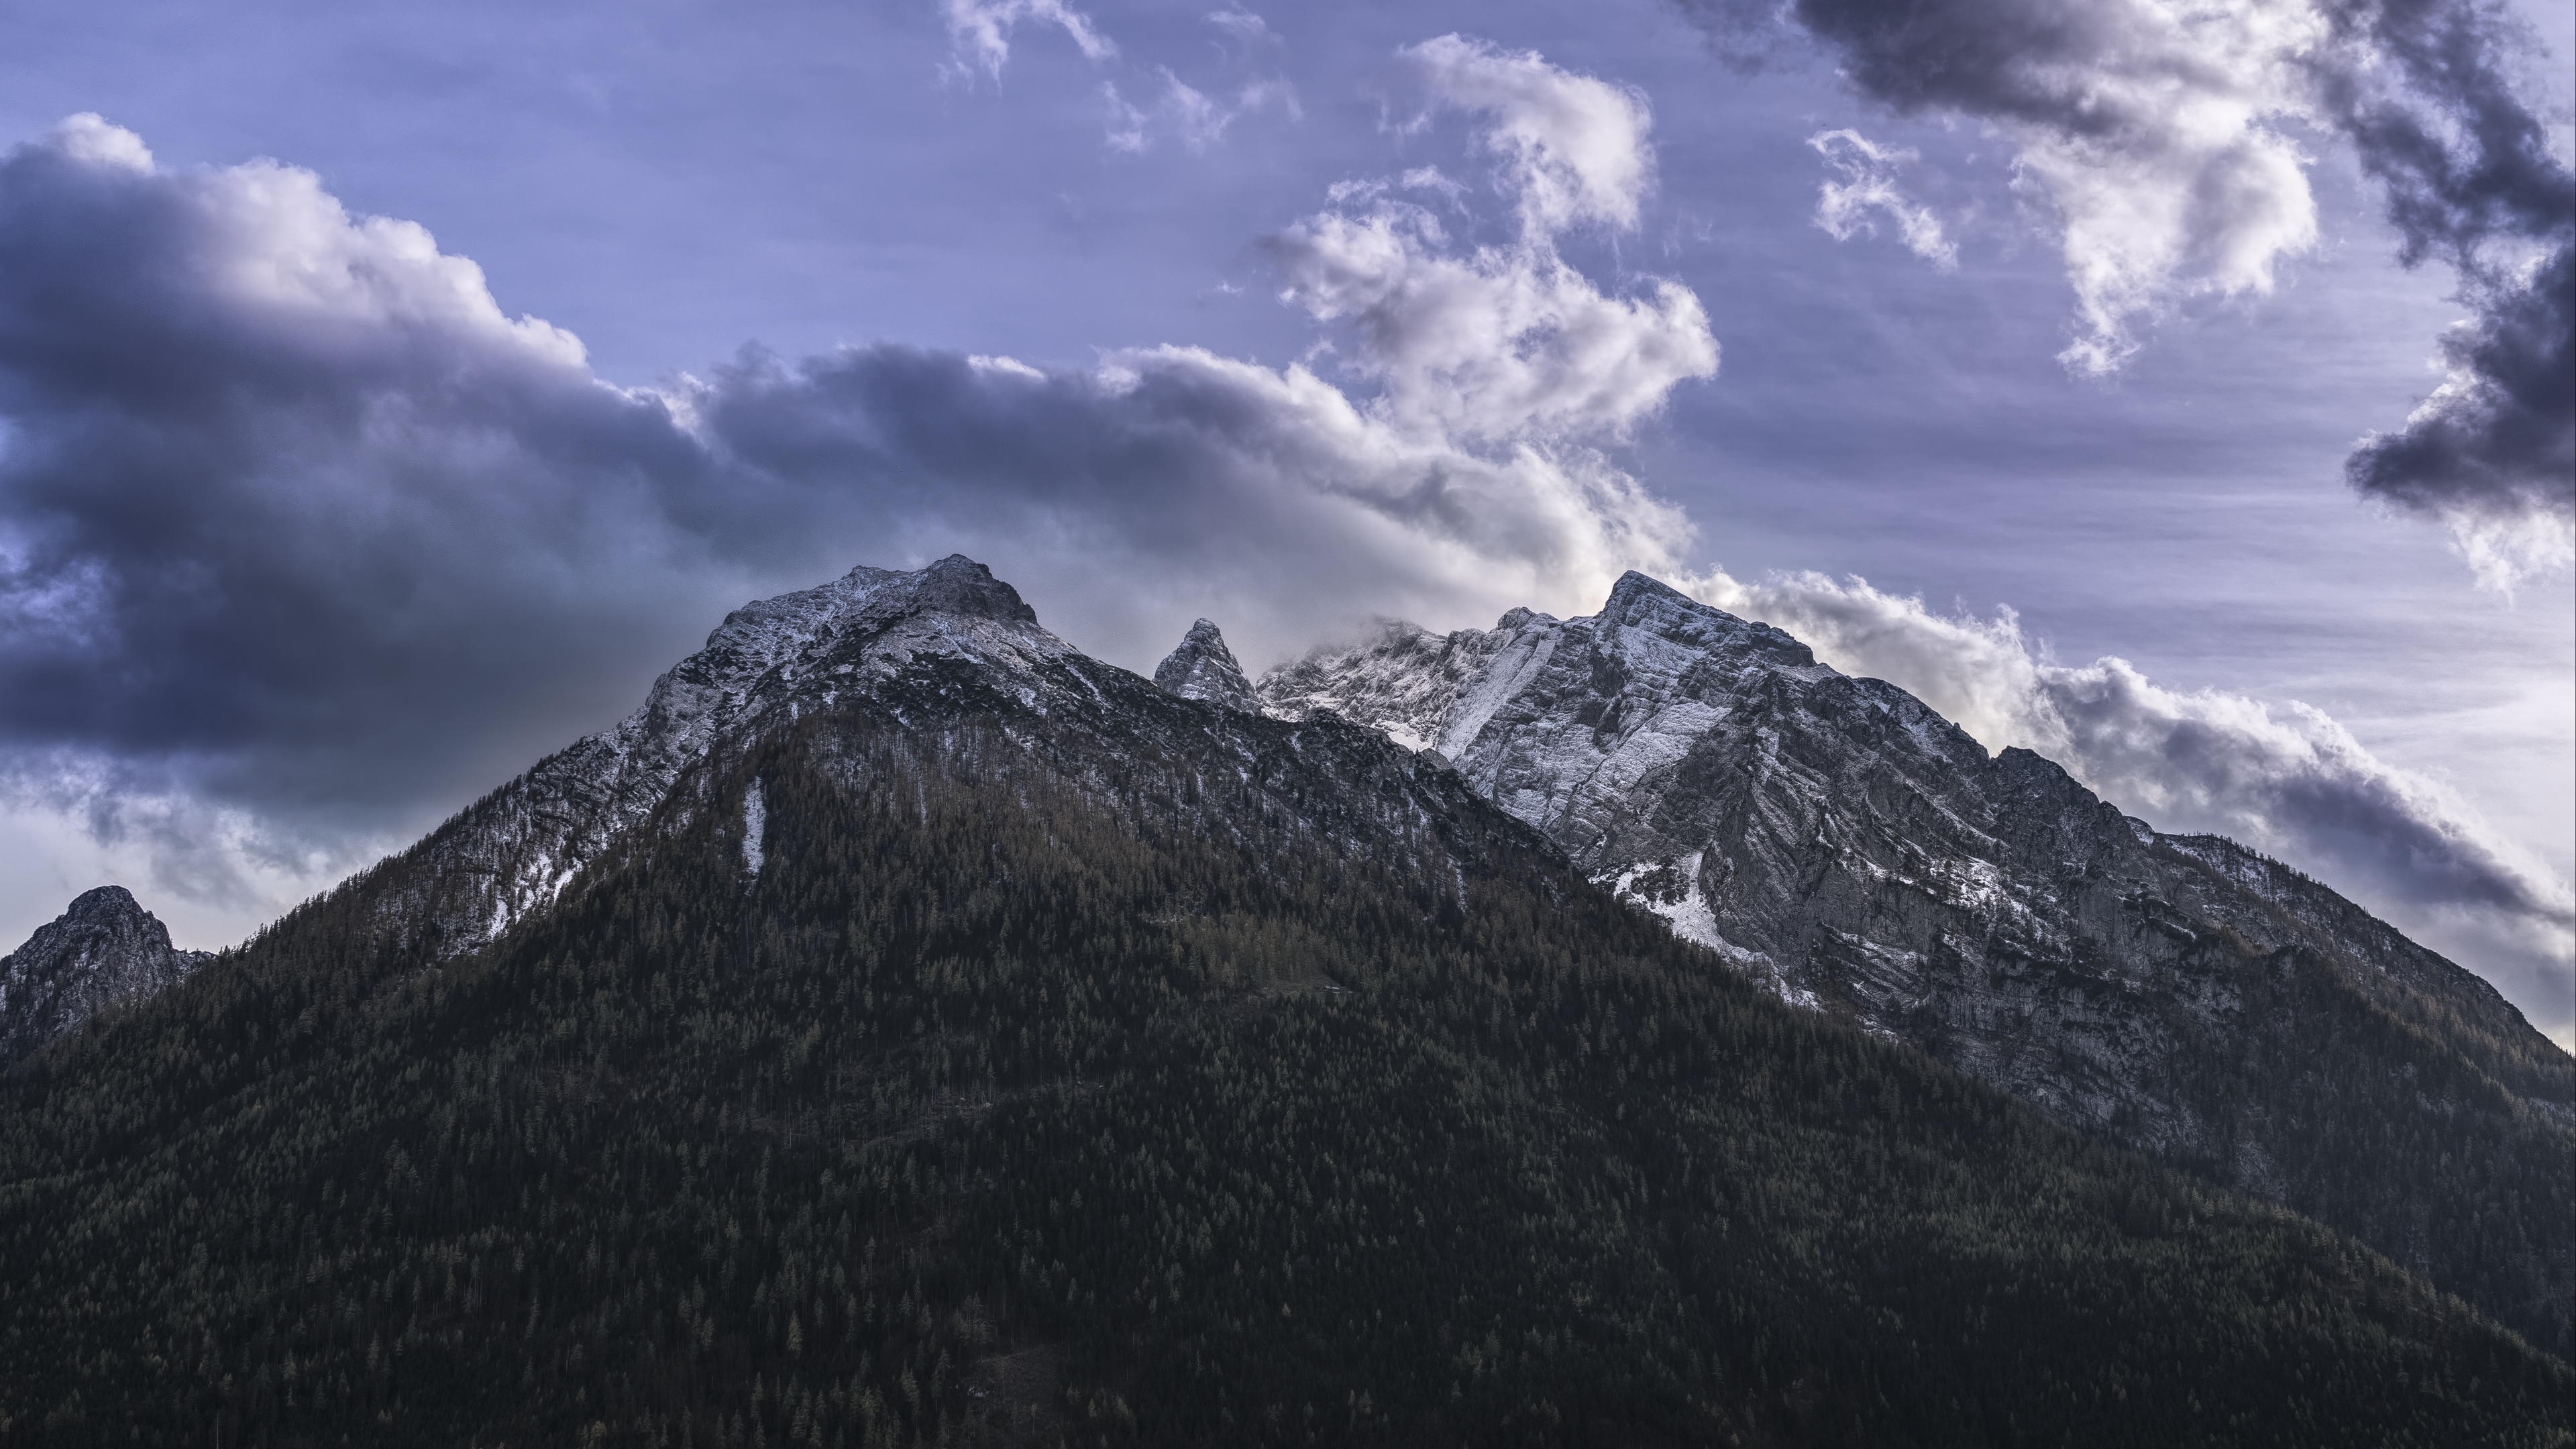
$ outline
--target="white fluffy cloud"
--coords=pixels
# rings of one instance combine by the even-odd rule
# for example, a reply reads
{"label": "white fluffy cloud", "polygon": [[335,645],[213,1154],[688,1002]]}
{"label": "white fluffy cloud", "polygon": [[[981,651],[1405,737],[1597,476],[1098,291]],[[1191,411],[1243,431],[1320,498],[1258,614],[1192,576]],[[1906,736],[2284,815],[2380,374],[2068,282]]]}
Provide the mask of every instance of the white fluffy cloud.
{"label": "white fluffy cloud", "polygon": [[1458,109],[1478,118],[1477,147],[1498,161],[1494,181],[1517,221],[1509,240],[1470,248],[1454,244],[1437,210],[1415,197],[1454,201],[1464,190],[1428,168],[1395,179],[1336,187],[1334,208],[1305,219],[1270,240],[1268,250],[1286,283],[1282,298],[1323,321],[1353,322],[1362,343],[1356,366],[1383,386],[1375,415],[1412,436],[1526,446],[1619,433],[1658,408],[1678,383],[1715,375],[1719,352],[1698,297],[1678,284],[1654,280],[1633,296],[1610,296],[1561,257],[1558,239],[1575,226],[1632,227],[1654,176],[1643,99],[1617,87],[1477,42],[1448,35],[1401,51],[1422,84],[1429,104],[1421,124],[1441,111]]}
{"label": "white fluffy cloud", "polygon": [[1405,48],[1399,55],[1412,68],[1434,109],[1456,109],[1483,118],[1478,144],[1501,162],[1497,187],[1514,201],[1524,238],[1551,237],[1581,222],[1632,228],[1654,180],[1653,157],[1646,138],[1651,122],[1644,96],[1630,89],[1555,67],[1534,52],[1510,52],[1453,33]]}
{"label": "white fluffy cloud", "polygon": [[2570,1005],[2576,1001],[2576,894],[2543,865],[2485,825],[2467,805],[2438,783],[2388,765],[2325,713],[2300,703],[2277,708],[2233,694],[2167,690],[2116,657],[2072,668],[2035,652],[2009,612],[1987,620],[1938,616],[1913,599],[1814,574],[1791,574],[1748,583],[1720,573],[1692,583],[1711,603],[1789,630],[1845,671],[1887,679],[1925,700],[1992,748],[2019,744],[2056,760],[2104,797],[2166,831],[2221,833],[2317,875],[2426,943],[2480,969],[2562,1044],[2573,1048]]}
{"label": "white fluffy cloud", "polygon": [[1903,110],[1953,110],[1980,118],[2013,139],[2019,184],[2055,222],[2077,304],[2077,333],[2060,358],[2081,373],[2113,372],[2136,350],[2136,326],[2185,297],[2267,292],[2281,260],[2313,247],[2318,227],[2303,154],[2288,132],[2319,119],[2309,63],[2330,38],[2328,17],[2307,0],[2007,0],[1947,0],[1894,15],[1881,0],[1807,0],[1793,8],[1801,25],[1840,48],[1855,85]]}

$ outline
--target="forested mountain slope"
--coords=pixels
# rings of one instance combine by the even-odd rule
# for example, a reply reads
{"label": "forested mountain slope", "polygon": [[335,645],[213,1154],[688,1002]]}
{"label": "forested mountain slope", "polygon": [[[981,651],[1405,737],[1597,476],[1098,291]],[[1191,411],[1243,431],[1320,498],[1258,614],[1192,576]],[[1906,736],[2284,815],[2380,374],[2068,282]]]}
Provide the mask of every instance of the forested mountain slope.
{"label": "forested mountain slope", "polygon": [[2568,1357],[2576,1348],[2576,1065],[2485,983],[2300,874],[2217,837],[2161,835],[2102,801],[2037,754],[1986,749],[1901,689],[1824,667],[1799,642],[1629,574],[1596,616],[1563,621],[1517,609],[1493,629],[1438,636],[1402,623],[1272,672],[1258,687],[1267,708],[1292,719],[1328,710],[1452,758],[1481,794],[1554,838],[1582,867],[1784,996],[1905,1041],[2076,1124],[2105,1132],[2344,1228]]}
{"label": "forested mountain slope", "polygon": [[155,998],[100,1017],[0,1079],[0,1442],[250,1444],[2565,1444],[2576,1416],[2570,1368],[2346,1236],[2073,1130],[1910,1049],[1781,1002],[1602,889],[1455,773],[1343,721],[1286,722],[1173,696],[1052,642],[997,591],[834,624],[781,664],[808,681],[710,731],[649,808],[483,946],[387,928],[478,858],[424,845],[314,903]]}

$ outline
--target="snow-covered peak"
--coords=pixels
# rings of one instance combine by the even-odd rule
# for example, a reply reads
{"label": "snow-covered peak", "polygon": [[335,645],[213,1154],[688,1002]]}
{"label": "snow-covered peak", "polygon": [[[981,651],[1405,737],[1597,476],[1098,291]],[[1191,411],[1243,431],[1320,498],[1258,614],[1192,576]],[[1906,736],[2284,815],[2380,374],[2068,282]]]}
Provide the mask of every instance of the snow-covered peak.
{"label": "snow-covered peak", "polygon": [[[1413,749],[1434,748],[1468,770],[1498,718],[1518,729],[1514,704],[1546,681],[1551,694],[1572,691],[1592,700],[1590,723],[1629,734],[1664,734],[1663,725],[1695,731],[1706,726],[1705,710],[1687,706],[1676,720],[1657,717],[1668,705],[1700,705],[1746,669],[1798,671],[1801,678],[1826,678],[1834,673],[1788,635],[1703,604],[1644,574],[1632,571],[1619,578],[1598,614],[1567,620],[1519,607],[1504,614],[1493,629],[1438,635],[1406,621],[1385,621],[1359,641],[1324,646],[1264,677],[1256,691],[1270,712],[1295,719],[1326,709],[1382,730]],[[1548,806],[1526,799],[1514,811],[1547,829]],[[1558,676],[1580,658],[1577,675]]]}
{"label": "snow-covered peak", "polygon": [[1371,633],[1355,641],[1319,646],[1301,659],[1268,672],[1255,690],[1265,710],[1281,718],[1302,719],[1325,710],[1383,731],[1402,744],[1417,751],[1440,745],[1444,725],[1462,688],[1483,675],[1490,660],[1524,626],[1534,621],[1553,624],[1547,617],[1516,608],[1493,631],[1463,630],[1442,636],[1406,621],[1383,619]]}
{"label": "snow-covered peak", "polygon": [[921,666],[953,661],[1033,698],[1041,671],[1080,655],[1044,629],[1018,592],[971,559],[953,555],[919,570],[901,571],[862,566],[829,583],[746,605],[727,616],[701,649],[658,677],[641,707],[614,728],[578,741],[453,820],[416,848],[458,867],[439,871],[443,895],[398,929],[434,935],[443,954],[470,950],[546,903],[622,834],[649,819],[688,768],[727,741],[742,741],[848,699],[879,692]]}
{"label": "snow-covered peak", "polygon": [[1203,618],[1196,620],[1178,647],[1160,663],[1153,676],[1154,683],[1168,694],[1258,713],[1262,708],[1242,670],[1213,621]]}
{"label": "snow-covered peak", "polygon": [[750,604],[730,614],[701,650],[658,678],[643,707],[599,741],[619,753],[678,753],[674,765],[701,754],[712,734],[768,709],[809,699],[827,703],[854,684],[877,677],[923,652],[989,657],[1020,666],[1069,652],[1069,647],[1038,626],[1036,615],[1011,586],[963,555],[952,555],[920,570],[898,571],[861,566],[825,585]]}

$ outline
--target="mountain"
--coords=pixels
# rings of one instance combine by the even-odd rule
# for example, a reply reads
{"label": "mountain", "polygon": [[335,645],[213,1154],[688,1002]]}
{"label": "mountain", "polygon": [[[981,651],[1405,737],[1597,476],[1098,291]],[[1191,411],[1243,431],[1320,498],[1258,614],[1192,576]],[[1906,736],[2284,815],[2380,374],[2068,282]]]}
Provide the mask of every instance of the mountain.
{"label": "mountain", "polygon": [[211,953],[174,949],[164,924],[142,908],[124,887],[103,886],[79,895],[59,918],[36,931],[26,943],[0,961],[0,1068],[75,1029],[95,1013],[167,988],[211,958]]}
{"label": "mountain", "polygon": [[749,605],[728,615],[703,648],[655,680],[643,704],[615,728],[576,742],[461,812],[414,847],[366,872],[357,884],[373,915],[362,930],[368,951],[443,960],[475,950],[548,905],[583,868],[659,810],[682,775],[715,747],[877,687],[922,659],[946,658],[1026,677],[1080,656],[1042,629],[1016,592],[970,560],[954,555],[919,572],[860,567],[832,583]]}
{"label": "mountain", "polygon": [[1159,664],[1152,679],[1158,688],[1182,698],[1200,700],[1230,708],[1258,712],[1261,708],[1249,681],[1212,621],[1202,618],[1194,622],[1179,646]]}
{"label": "mountain", "polygon": [[2576,1369],[2348,1236],[2100,1138],[1834,1016],[1791,1007],[1604,887],[1459,771],[1340,718],[1285,720],[1179,695],[1072,650],[981,568],[956,558],[910,574],[873,571],[737,613],[620,728],[550,758],[423,840],[193,973],[0,1075],[0,1443],[828,1445],[2562,1444],[2576,1423]]}
{"label": "mountain", "polygon": [[1437,635],[1401,622],[1273,671],[1258,686],[1266,709],[1291,720],[1333,713],[1450,759],[1479,793],[1553,838],[1582,869],[1786,999],[1916,1046],[2069,1122],[2119,1138],[2348,1230],[2565,1355],[2576,1350],[2576,1242],[2560,1207],[2576,1178],[2576,1066],[2488,985],[2299,873],[2218,837],[2158,834],[2025,749],[1995,755],[1900,688],[1820,665],[1806,645],[1629,573],[1596,616],[1566,620],[1515,609],[1490,630]]}

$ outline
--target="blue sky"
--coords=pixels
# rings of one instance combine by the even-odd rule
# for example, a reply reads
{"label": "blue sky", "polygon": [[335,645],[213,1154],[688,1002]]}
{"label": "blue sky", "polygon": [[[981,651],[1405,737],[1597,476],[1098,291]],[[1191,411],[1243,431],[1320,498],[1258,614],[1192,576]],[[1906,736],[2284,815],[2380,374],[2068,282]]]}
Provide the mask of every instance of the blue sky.
{"label": "blue sky", "polygon": [[[1588,612],[1619,567],[1641,565],[1920,692],[1994,743],[2033,742],[2160,827],[2225,829],[2312,870],[2489,976],[2567,1041],[2567,881],[2576,859],[2576,618],[2557,499],[2509,517],[2469,495],[2357,495],[2346,460],[2440,384],[2436,338],[2475,309],[2446,245],[2510,271],[2560,243],[2546,229],[2446,231],[2413,269],[2361,134],[2275,62],[2336,7],[2238,0],[2183,24],[2150,0],[2091,0],[2097,90],[2207,59],[2201,101],[2080,144],[2024,76],[1913,97],[1822,0],[1775,24],[1658,0],[1586,5],[1306,5],[1293,13],[1114,3],[191,6],[30,0],[0,22],[0,145],[19,147],[0,209],[0,497],[13,691],[71,701],[7,719],[14,803],[0,822],[0,936],[13,941],[100,879],[124,880],[195,944],[220,944],[631,704],[732,605],[865,563],[907,565],[958,547],[992,564],[1074,643],[1142,669],[1206,613],[1257,667],[1379,611],[1479,627],[1510,603]],[[244,268],[317,264],[393,288],[464,285],[362,218],[409,221],[479,268],[483,302],[244,302]],[[2528,4],[2494,53],[2564,168],[2569,8]],[[1473,366],[1480,326],[1540,357],[1571,333],[1495,319],[1516,307],[1598,320],[1602,346],[1535,379]],[[1482,277],[1451,302],[1347,303],[1359,243],[1414,281]],[[2158,271],[2156,206],[2216,176],[2235,199],[2168,227],[2182,250]],[[321,394],[362,373],[347,409],[242,400],[249,377]],[[1532,231],[1550,176],[1575,188],[1571,212]],[[1432,506],[1412,470],[1465,477]]]}

